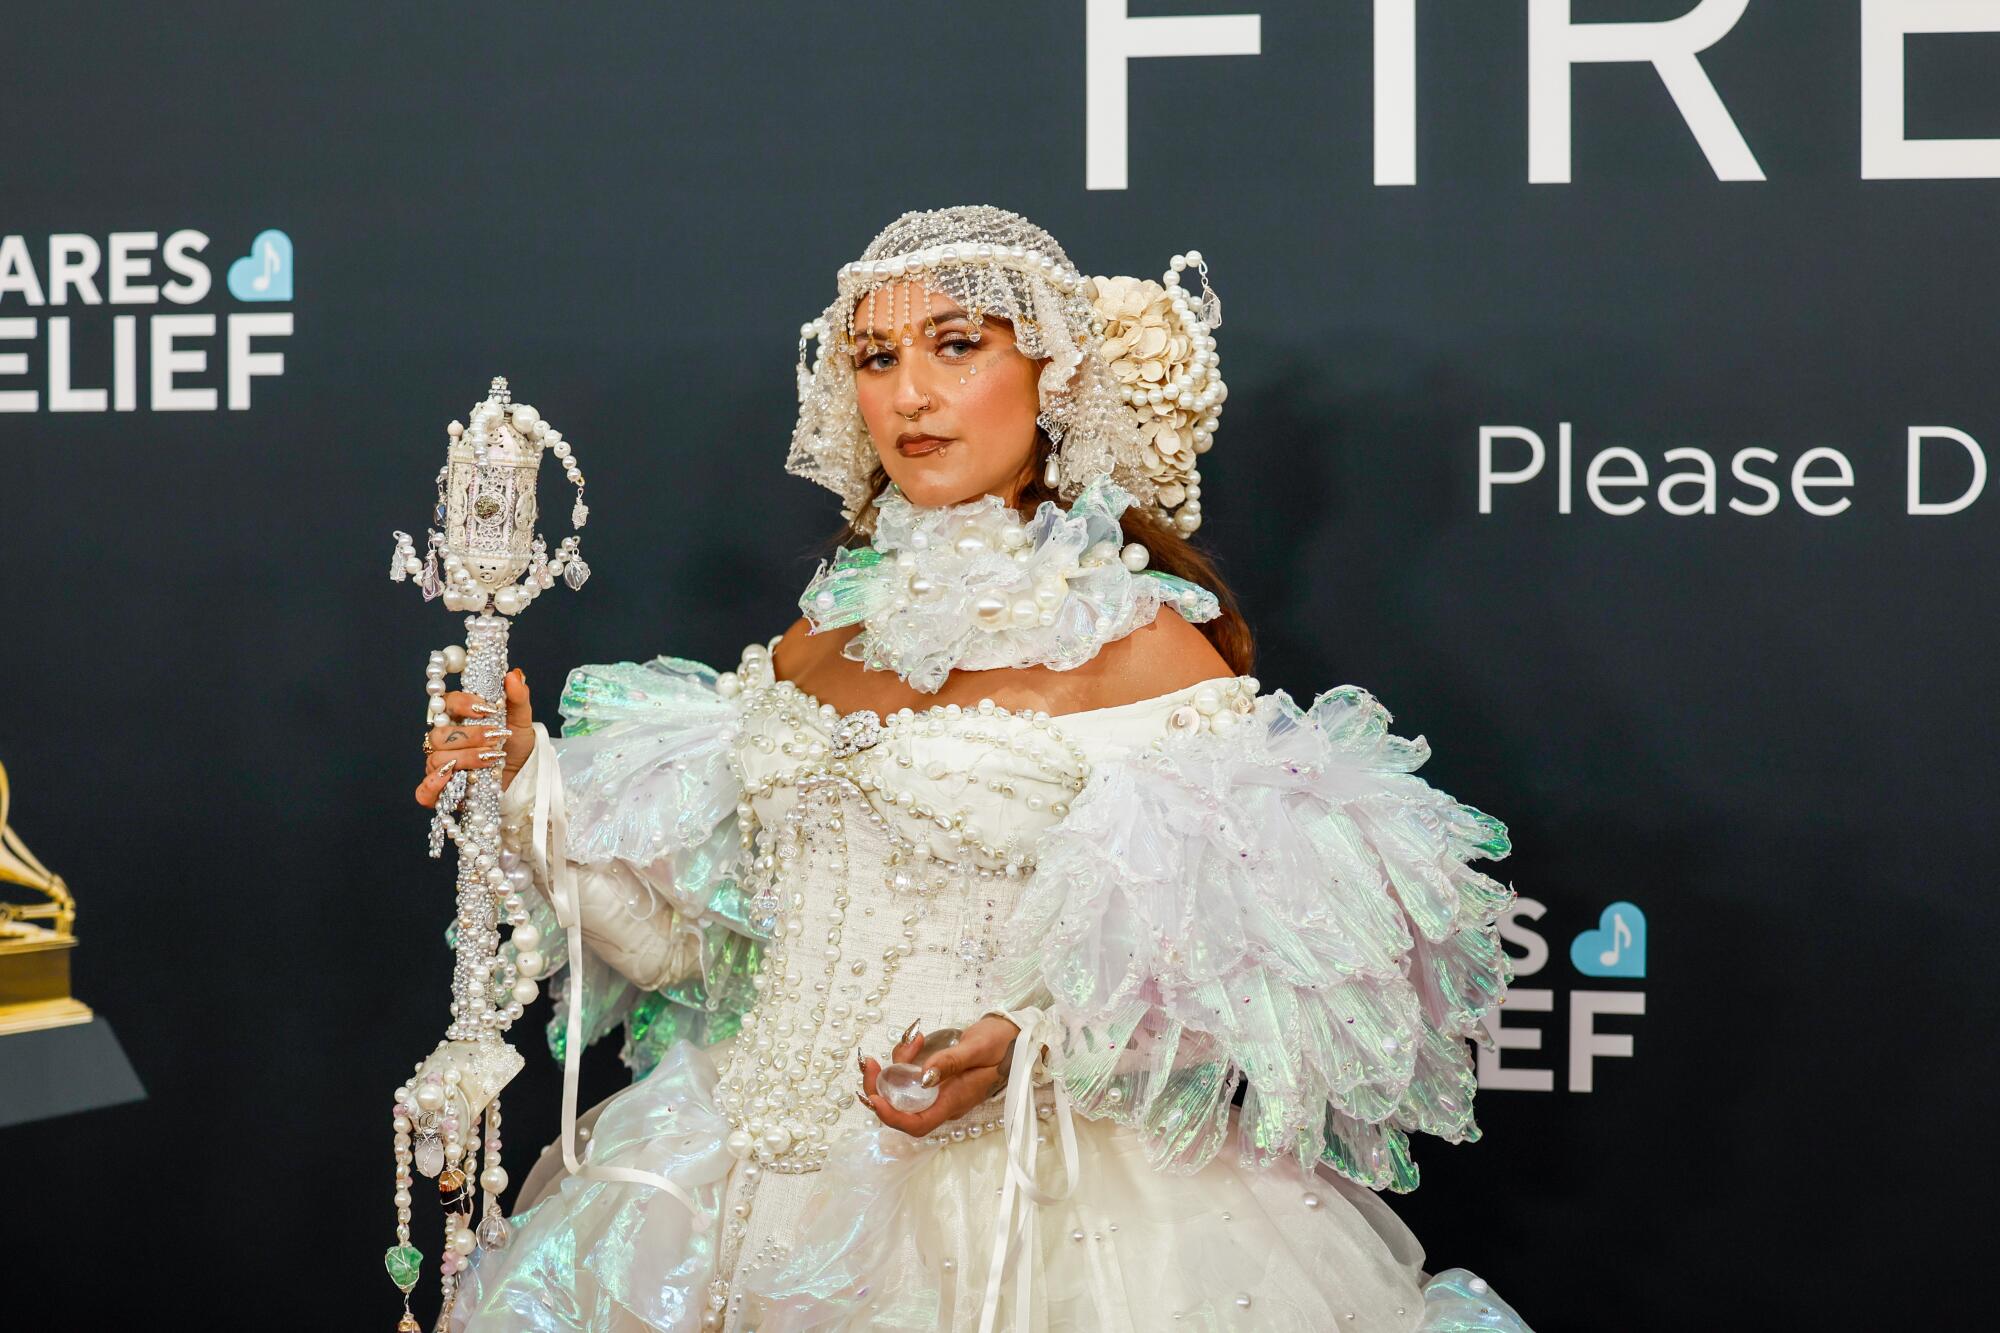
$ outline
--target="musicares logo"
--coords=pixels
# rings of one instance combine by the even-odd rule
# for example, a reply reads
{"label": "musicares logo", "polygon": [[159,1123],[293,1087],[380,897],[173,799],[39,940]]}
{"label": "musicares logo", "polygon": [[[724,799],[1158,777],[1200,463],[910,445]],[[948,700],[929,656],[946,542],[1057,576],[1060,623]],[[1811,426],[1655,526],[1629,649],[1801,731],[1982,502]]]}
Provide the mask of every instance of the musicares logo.
{"label": "musicares logo", "polygon": [[[1552,1013],[1556,1007],[1553,988],[1521,987],[1518,982],[1541,972],[1551,957],[1544,935],[1525,923],[1541,921],[1548,909],[1542,902],[1523,896],[1518,898],[1497,925],[1502,938],[1522,951],[1514,960],[1514,979],[1503,1006],[1488,1010],[1483,1019],[1497,1047],[1478,1051],[1478,1081],[1483,1090],[1554,1091],[1555,1069],[1530,1065],[1531,1056],[1507,1057],[1506,1052],[1544,1051],[1544,1032],[1539,1026],[1515,1021],[1519,1015]],[[1598,1018],[1608,1015],[1643,1016],[1647,1008],[1644,989],[1570,989],[1567,1007],[1567,1089],[1573,1093],[1594,1092],[1596,1058],[1632,1058],[1636,1038],[1629,1033],[1599,1031]],[[1620,899],[1602,909],[1596,926],[1576,934],[1569,947],[1570,966],[1582,977],[1641,982],[1647,975],[1647,923],[1645,913],[1634,903]]]}
{"label": "musicares logo", "polygon": [[[202,312],[145,314],[146,382],[141,395],[139,313],[98,316],[96,307],[194,306],[208,299],[215,284],[203,255],[211,238],[197,229],[180,229],[161,240],[158,232],[111,232],[103,244],[88,234],[60,233],[47,236],[41,267],[23,235],[0,237],[0,413],[41,412],[216,411],[224,388],[230,411],[250,409],[253,379],[284,374],[284,353],[254,349],[254,339],[292,336],[293,316],[289,310]],[[226,271],[228,296],[246,304],[290,304],[294,295],[293,244],[284,230],[264,229]],[[222,386],[199,381],[211,373],[211,350],[219,351]],[[46,316],[12,313],[15,308],[66,310]],[[40,348],[39,364],[31,351],[10,349],[23,342]],[[156,260],[171,280],[154,282]],[[222,346],[212,350],[220,322]]]}

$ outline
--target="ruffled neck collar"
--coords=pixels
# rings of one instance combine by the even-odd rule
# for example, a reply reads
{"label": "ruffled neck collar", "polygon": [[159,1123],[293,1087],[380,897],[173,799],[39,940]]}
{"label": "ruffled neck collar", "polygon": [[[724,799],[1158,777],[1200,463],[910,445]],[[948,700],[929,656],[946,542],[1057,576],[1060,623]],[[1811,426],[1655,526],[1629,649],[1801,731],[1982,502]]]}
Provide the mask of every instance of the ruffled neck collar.
{"label": "ruffled neck collar", "polygon": [[843,646],[843,655],[871,669],[891,670],[920,692],[935,693],[953,670],[980,670],[1040,665],[1064,671],[1086,663],[1105,645],[1152,621],[1163,604],[1193,623],[1220,615],[1219,601],[1209,589],[1165,572],[1127,567],[1118,517],[1134,499],[1107,477],[1087,483],[1068,509],[1044,500],[1030,519],[992,494],[951,506],[919,507],[893,487],[877,501],[878,516],[870,546],[838,549],[831,563],[823,559],[798,602],[814,633],[861,622],[866,627]]}

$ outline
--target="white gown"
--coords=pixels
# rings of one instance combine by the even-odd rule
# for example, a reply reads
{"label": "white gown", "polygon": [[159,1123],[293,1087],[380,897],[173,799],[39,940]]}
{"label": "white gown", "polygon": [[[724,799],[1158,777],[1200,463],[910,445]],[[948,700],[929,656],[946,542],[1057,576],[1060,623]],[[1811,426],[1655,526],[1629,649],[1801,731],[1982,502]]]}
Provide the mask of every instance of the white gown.
{"label": "white gown", "polygon": [[[683,658],[579,668],[565,684],[557,758],[565,845],[586,954],[585,1040],[625,1022],[627,1060],[644,1076],[597,1109],[582,1175],[527,1182],[507,1246],[481,1252],[461,1275],[454,1330],[1095,1330],[1234,1329],[1446,1333],[1527,1327],[1479,1278],[1459,1269],[1428,1278],[1421,1246],[1373,1191],[1414,1186],[1408,1133],[1475,1139],[1469,1047],[1510,976],[1492,925],[1513,894],[1465,863],[1508,853],[1504,826],[1414,777],[1428,747],[1388,733],[1389,714],[1363,689],[1340,687],[1302,711],[1282,691],[1256,696],[1251,678],[1221,678],[1134,703],[1060,716],[982,706],[843,715],[770,672],[770,641],[724,674]],[[1025,1055],[1007,1092],[923,1140],[886,1127],[856,1100],[859,1056],[883,1058],[908,1024],[961,1026],[990,1011],[1019,1022]],[[513,780],[502,807],[507,836],[553,893],[549,839],[530,828],[538,794],[534,763]],[[670,1179],[682,1194],[588,1174],[609,1164]],[[566,940],[551,921],[545,952],[560,959]]]}

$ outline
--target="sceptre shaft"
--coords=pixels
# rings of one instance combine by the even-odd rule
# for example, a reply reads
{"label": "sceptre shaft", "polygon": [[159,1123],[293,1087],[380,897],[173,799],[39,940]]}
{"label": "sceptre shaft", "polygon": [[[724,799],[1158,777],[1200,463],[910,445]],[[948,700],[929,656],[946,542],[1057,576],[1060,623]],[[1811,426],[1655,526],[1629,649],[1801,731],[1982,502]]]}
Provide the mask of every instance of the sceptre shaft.
{"label": "sceptre shaft", "polygon": [[[405,1299],[397,1333],[422,1333],[408,1300],[421,1274],[422,1255],[411,1242],[412,1170],[437,1181],[446,1214],[438,1330],[448,1327],[459,1272],[478,1248],[504,1247],[511,1232],[498,1200],[508,1181],[500,1162],[500,1091],[525,1063],[502,1036],[536,996],[545,961],[523,895],[532,888],[532,871],[500,843],[501,772],[492,766],[455,770],[439,796],[430,831],[430,856],[440,858],[447,839],[457,847],[457,907],[450,935],[454,958],[449,1022],[444,1039],[394,1094],[396,1244],[385,1253],[385,1267]],[[442,598],[448,610],[465,612],[466,641],[432,653],[426,668],[427,727],[446,723],[445,676],[457,671],[463,689],[501,706],[512,619],[560,578],[574,591],[589,577],[576,534],[568,535],[552,555],[538,533],[536,484],[544,449],[560,459],[578,494],[570,518],[578,530],[587,522],[582,476],[569,443],[529,405],[513,403],[505,378],[496,378],[465,424],[451,422],[447,463],[437,476],[437,499],[425,557],[419,560],[410,534],[396,531],[391,580],[415,579],[426,600]],[[483,1192],[485,1217],[474,1227],[473,1208]]]}

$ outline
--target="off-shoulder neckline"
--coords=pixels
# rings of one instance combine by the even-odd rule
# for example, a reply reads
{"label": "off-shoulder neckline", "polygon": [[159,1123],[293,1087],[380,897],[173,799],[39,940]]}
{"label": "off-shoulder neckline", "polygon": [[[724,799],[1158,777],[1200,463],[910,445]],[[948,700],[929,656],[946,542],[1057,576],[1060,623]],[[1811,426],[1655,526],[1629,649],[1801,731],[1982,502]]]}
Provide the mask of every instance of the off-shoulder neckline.
{"label": "off-shoulder neckline", "polygon": [[[1242,675],[1217,675],[1148,697],[1119,704],[1047,714],[1050,721],[1074,721],[1102,715],[1115,714],[1159,705],[1178,696],[1192,693],[1204,687],[1217,687],[1243,680]],[[901,709],[891,710],[887,715],[871,707],[844,712],[826,702],[791,679],[772,676],[772,685],[785,687],[818,712],[830,710],[837,719],[845,720],[867,712],[883,720],[901,713]],[[961,713],[978,713],[986,699],[970,704],[935,704],[923,709],[911,709],[912,714],[949,713],[954,707]],[[1010,708],[996,703],[992,711],[997,714],[1033,715],[1047,710]],[[765,645],[767,650],[775,646],[776,638]]]}
{"label": "off-shoulder neckline", "polygon": [[[1203,679],[1163,693],[1121,704],[1047,714],[1050,721],[1074,721],[1106,714],[1114,714],[1158,705],[1179,695],[1190,694],[1205,686],[1215,687],[1241,680],[1238,676],[1223,675]],[[884,719],[901,713],[900,708],[885,715],[872,708],[863,708],[845,712],[833,707],[790,679],[773,677],[772,687],[784,687],[816,710],[832,709],[834,717],[844,720],[866,712]],[[925,709],[912,709],[913,714],[946,713],[955,708],[961,713],[977,713],[982,711],[978,702],[971,704],[952,703],[932,705]],[[1046,710],[1011,708],[996,703],[992,711],[998,714],[1032,715]]]}

